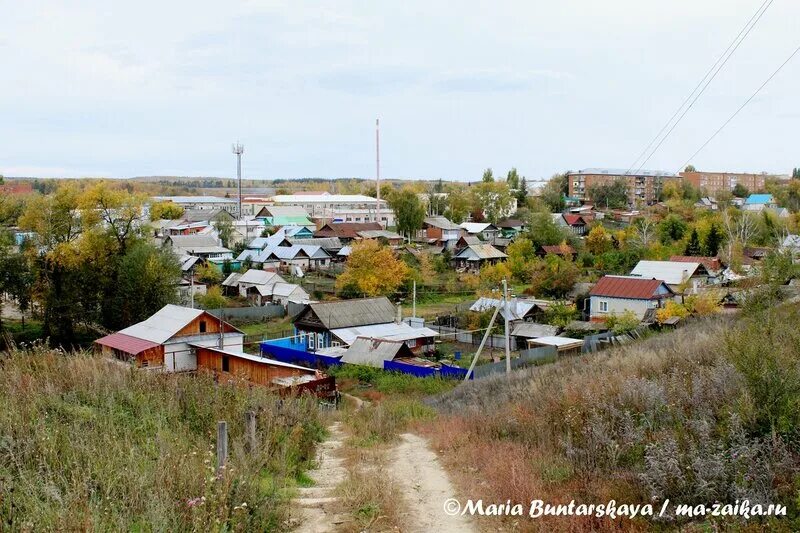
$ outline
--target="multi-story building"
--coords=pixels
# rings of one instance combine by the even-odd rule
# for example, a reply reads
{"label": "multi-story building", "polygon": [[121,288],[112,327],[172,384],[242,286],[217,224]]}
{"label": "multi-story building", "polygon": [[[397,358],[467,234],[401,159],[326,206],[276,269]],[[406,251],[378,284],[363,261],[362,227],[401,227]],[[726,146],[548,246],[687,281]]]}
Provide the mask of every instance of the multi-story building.
{"label": "multi-story building", "polygon": [[722,172],[704,172],[694,171],[692,172],[681,172],[680,176],[685,180],[695,187],[703,191],[705,195],[714,196],[721,191],[726,191],[731,192],[739,183],[751,192],[756,192],[764,190],[766,178],[771,177],[766,174],[734,173]]}
{"label": "multi-story building", "polygon": [[673,173],[662,171],[641,170],[637,172],[620,169],[589,168],[582,170],[568,173],[569,196],[584,200],[591,200],[589,192],[590,188],[595,185],[609,185],[622,178],[627,182],[629,204],[633,206],[639,204],[644,204],[648,205],[657,202],[663,186],[670,180],[680,180],[681,177]]}
{"label": "multi-story building", "polygon": [[213,196],[157,196],[152,199],[157,202],[165,201],[174,203],[182,207],[187,210],[215,210],[222,209],[235,215],[238,210],[238,200],[233,198],[228,198]]}
{"label": "multi-story building", "polygon": [[393,211],[384,200],[380,200],[380,221],[377,220],[377,214],[378,202],[376,198],[363,195],[355,195],[333,194],[324,192],[315,194],[305,194],[277,195],[272,198],[272,204],[279,206],[301,206],[317,223],[338,222],[380,222],[383,227],[395,226],[395,216]]}

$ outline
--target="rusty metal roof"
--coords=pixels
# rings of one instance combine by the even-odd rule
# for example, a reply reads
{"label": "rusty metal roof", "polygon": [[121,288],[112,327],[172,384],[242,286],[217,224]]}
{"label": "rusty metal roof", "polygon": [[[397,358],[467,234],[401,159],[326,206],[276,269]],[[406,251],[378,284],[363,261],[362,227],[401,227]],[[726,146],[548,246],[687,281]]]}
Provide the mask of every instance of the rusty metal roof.
{"label": "rusty metal roof", "polygon": [[159,346],[159,343],[154,342],[142,339],[121,333],[114,333],[96,340],[95,343],[125,352],[132,355],[136,355],[148,349]]}
{"label": "rusty metal roof", "polygon": [[604,276],[595,285],[590,292],[590,296],[602,296],[635,299],[650,299],[659,297],[659,289],[663,284],[666,290],[665,294],[674,294],[662,280],[622,276]]}

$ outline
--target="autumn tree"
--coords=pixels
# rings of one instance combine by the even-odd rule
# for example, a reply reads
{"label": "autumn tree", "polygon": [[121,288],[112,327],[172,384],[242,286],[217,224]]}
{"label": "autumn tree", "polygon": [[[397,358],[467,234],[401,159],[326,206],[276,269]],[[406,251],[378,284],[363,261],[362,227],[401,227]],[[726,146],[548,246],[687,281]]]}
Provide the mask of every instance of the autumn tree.
{"label": "autumn tree", "polygon": [[216,216],[212,223],[212,225],[217,232],[218,235],[223,247],[229,247],[231,244],[231,239],[233,235],[234,229],[232,221],[226,216],[221,214]]}
{"label": "autumn tree", "polygon": [[508,257],[507,264],[514,277],[519,280],[523,280],[527,277],[528,269],[528,263],[535,258],[535,249],[531,241],[523,237],[519,237],[513,242],[509,244],[506,253]]}
{"label": "autumn tree", "polygon": [[512,168],[507,174],[506,183],[510,189],[518,189],[520,182],[520,177],[518,173],[516,168]]}
{"label": "autumn tree", "polygon": [[471,205],[471,200],[470,196],[463,186],[455,185],[449,185],[447,192],[446,208],[444,214],[446,218],[457,224],[464,222],[469,214]]}
{"label": "autumn tree", "polygon": [[623,178],[619,178],[608,184],[600,183],[588,186],[587,195],[596,205],[611,208],[625,208],[628,204],[628,188],[627,181]]}
{"label": "autumn tree", "polygon": [[402,285],[409,275],[409,267],[402,261],[397,259],[390,248],[383,246],[373,240],[366,240],[353,244],[351,253],[346,262],[344,272],[336,279],[336,290],[342,297],[387,296],[393,295]]}
{"label": "autumn tree", "polygon": [[393,195],[389,202],[396,215],[396,221],[397,231],[404,236],[411,239],[422,226],[426,214],[424,206],[420,200],[418,195],[409,189],[406,189]]}
{"label": "autumn tree", "polygon": [[604,253],[612,248],[612,241],[611,237],[602,225],[596,224],[590,231],[586,238],[586,249],[591,253],[597,255]]}
{"label": "autumn tree", "polygon": [[513,205],[513,198],[507,184],[503,182],[482,182],[472,187],[473,199],[473,205],[475,210],[481,210],[485,215],[485,219],[493,224],[509,214]]}
{"label": "autumn tree", "polygon": [[493,172],[491,168],[488,168],[484,170],[482,177],[482,182],[492,182],[496,181],[494,179]]}
{"label": "autumn tree", "polygon": [[579,269],[573,262],[565,260],[559,256],[550,254],[543,260],[532,261],[529,268],[529,278],[530,286],[525,292],[541,297],[564,298],[572,289],[579,275]]}
{"label": "autumn tree", "polygon": [[170,201],[165,201],[161,202],[156,202],[150,205],[150,221],[156,221],[160,219],[169,220],[176,220],[181,218],[184,213],[184,208],[181,206]]}
{"label": "autumn tree", "polygon": [[541,198],[552,212],[561,212],[565,206],[564,196],[568,189],[568,176],[565,174],[554,174],[543,187],[541,193]]}

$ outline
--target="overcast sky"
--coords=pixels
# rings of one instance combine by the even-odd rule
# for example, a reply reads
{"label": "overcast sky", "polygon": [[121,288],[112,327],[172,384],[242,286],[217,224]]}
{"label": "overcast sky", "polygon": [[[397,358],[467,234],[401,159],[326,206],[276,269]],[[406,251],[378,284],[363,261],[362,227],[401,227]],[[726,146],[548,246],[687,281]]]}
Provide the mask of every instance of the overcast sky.
{"label": "overcast sky", "polygon": [[[171,175],[232,176],[236,171],[230,144],[238,139],[245,145],[244,175],[253,178],[374,177],[374,119],[380,116],[382,173],[384,177],[478,179],[485,166],[504,174],[512,165],[529,178],[546,177],[557,171],[590,167],[628,167],[760,5],[762,0],[538,0],[495,2],[417,0],[309,2],[299,1],[77,1],[0,0],[0,173],[11,176],[112,176]],[[688,115],[646,167],[675,171],[800,43],[800,1],[777,0]],[[772,82],[693,162],[699,170],[788,172],[800,163],[798,145],[800,53]]]}

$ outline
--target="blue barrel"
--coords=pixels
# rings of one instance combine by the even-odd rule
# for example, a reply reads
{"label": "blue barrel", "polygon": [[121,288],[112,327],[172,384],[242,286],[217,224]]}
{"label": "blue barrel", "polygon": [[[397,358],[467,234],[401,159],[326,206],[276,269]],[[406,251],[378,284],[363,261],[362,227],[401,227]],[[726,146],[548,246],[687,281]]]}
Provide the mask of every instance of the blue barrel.
{"label": "blue barrel", "polygon": [[460,360],[461,358],[461,353],[460,351],[456,351],[454,354],[455,361],[456,360]]}

